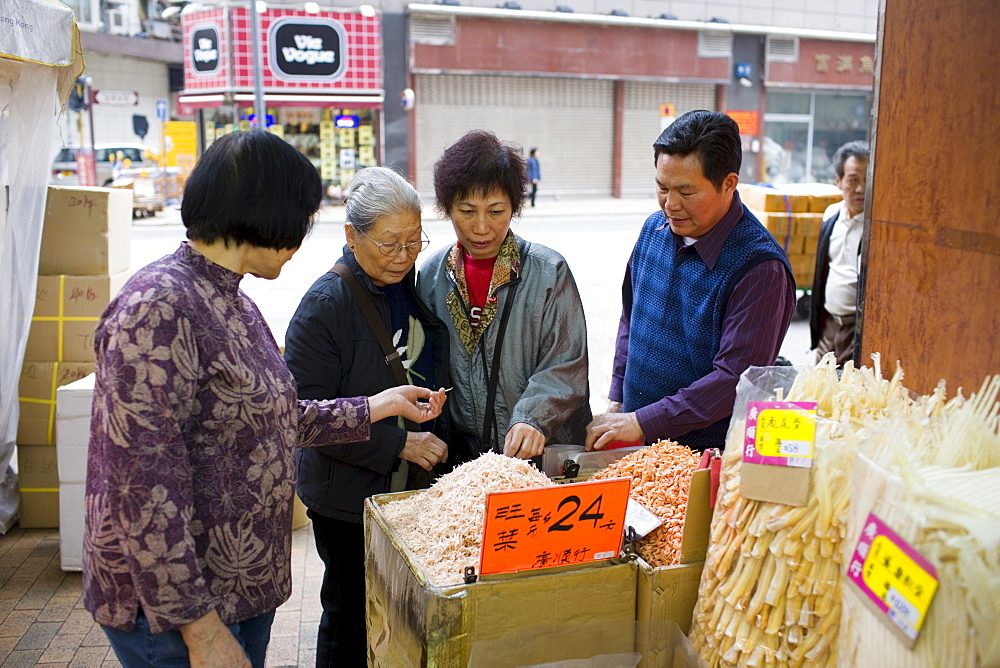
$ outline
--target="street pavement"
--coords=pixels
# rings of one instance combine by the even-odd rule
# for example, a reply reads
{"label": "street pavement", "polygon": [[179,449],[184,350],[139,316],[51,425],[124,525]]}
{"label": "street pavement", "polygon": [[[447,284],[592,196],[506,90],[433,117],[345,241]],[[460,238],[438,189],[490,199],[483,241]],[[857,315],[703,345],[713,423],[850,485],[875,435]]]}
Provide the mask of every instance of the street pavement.
{"label": "street pavement", "polygon": [[[613,360],[614,343],[621,311],[621,285],[624,269],[641,226],[647,216],[656,210],[655,197],[616,199],[612,198],[538,199],[536,207],[525,206],[521,217],[512,224],[516,234],[555,249],[567,259],[579,287],[587,320],[592,408],[596,414],[605,410]],[[345,213],[343,205],[323,205],[313,232],[276,280],[270,281],[249,276],[242,283],[243,290],[258,304],[279,345],[283,344],[287,326],[303,294],[314,281],[335,263],[343,250]],[[169,208],[153,218],[135,220],[133,227],[131,264],[133,271],[174,250],[184,237],[179,209]],[[810,364],[808,325],[805,321],[793,321],[780,353],[795,364]],[[425,202],[422,225],[431,241],[430,250],[454,243],[456,237],[450,223]],[[418,258],[418,266],[430,254],[426,252]]]}

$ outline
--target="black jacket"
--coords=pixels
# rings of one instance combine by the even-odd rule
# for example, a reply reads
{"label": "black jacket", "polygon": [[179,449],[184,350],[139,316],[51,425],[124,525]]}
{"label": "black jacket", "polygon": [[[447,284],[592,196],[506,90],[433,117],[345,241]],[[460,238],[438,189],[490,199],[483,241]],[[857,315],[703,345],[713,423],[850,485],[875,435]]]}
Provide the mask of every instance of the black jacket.
{"label": "black jacket", "polygon": [[[285,341],[285,360],[296,381],[299,399],[330,399],[340,397],[370,396],[397,384],[378,343],[348,287],[340,276],[329,272],[319,278],[305,294],[289,324]],[[334,519],[362,522],[363,500],[370,495],[388,492],[392,473],[398,468],[407,433],[396,426],[398,418],[392,417],[372,425],[371,439],[366,442],[298,449],[297,491],[304,504],[313,511]],[[435,377],[430,387],[448,386],[447,363],[447,332],[443,323],[430,312],[414,291],[414,269],[403,280],[404,287],[415,303],[426,334],[425,351],[431,351]],[[358,264],[353,254],[345,248],[341,262],[347,265],[370,295],[391,336],[388,303]],[[445,440],[446,427],[443,416],[437,419],[434,431]]]}
{"label": "black jacket", "polygon": [[810,297],[810,320],[811,348],[816,349],[820,340],[828,313],[825,309],[825,289],[829,272],[829,253],[830,241],[835,224],[839,217],[841,208],[829,218],[823,221],[819,236],[813,285]]}

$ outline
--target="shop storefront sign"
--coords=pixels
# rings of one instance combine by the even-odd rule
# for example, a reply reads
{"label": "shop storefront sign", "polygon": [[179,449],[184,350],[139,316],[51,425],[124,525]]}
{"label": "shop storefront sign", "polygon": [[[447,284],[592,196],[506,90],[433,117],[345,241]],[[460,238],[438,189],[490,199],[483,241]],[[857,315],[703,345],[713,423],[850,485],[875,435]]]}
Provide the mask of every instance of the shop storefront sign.
{"label": "shop storefront sign", "polygon": [[335,80],[344,73],[346,35],[343,27],[337,20],[322,17],[313,19],[297,17],[279,19],[271,24],[268,37],[271,70],[274,76],[285,81],[306,80]]}
{"label": "shop storefront sign", "polygon": [[616,557],[621,549],[624,523],[631,480],[624,478],[487,494],[480,574],[511,572],[586,563]]}
{"label": "shop storefront sign", "polygon": [[213,25],[195,27],[191,34],[191,67],[194,73],[200,75],[215,74],[220,68],[220,41],[218,28]]}

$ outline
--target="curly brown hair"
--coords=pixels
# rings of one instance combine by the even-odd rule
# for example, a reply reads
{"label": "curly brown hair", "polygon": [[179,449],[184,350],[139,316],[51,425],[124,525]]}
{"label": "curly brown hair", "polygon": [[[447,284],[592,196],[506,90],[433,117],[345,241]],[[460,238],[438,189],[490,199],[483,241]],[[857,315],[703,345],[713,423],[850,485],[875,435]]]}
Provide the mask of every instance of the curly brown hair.
{"label": "curly brown hair", "polygon": [[434,167],[435,208],[443,215],[450,218],[450,207],[457,201],[473,195],[486,195],[494,191],[500,191],[507,195],[512,207],[512,217],[517,217],[522,210],[525,190],[529,185],[521,147],[499,140],[494,133],[482,130],[474,130],[467,133],[446,149]]}

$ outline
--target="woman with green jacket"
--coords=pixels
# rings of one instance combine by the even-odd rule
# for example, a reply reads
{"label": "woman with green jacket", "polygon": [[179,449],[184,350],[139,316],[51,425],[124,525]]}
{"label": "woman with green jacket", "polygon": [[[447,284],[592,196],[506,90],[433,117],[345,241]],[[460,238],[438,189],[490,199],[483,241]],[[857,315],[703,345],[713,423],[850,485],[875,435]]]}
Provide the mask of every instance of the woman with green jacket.
{"label": "woman with green jacket", "polygon": [[449,328],[452,391],[446,409],[451,413],[453,432],[464,434],[464,443],[451,442],[450,455],[466,460],[489,450],[524,459],[540,455],[547,443],[583,443],[586,425],[590,419],[586,322],[578,289],[566,260],[552,249],[523,240],[510,230],[511,220],[521,212],[527,179],[526,168],[520,149],[500,141],[494,134],[472,130],[448,148],[434,167],[436,207],[452,221],[458,243],[435,252],[419,270],[417,290],[421,298]]}

